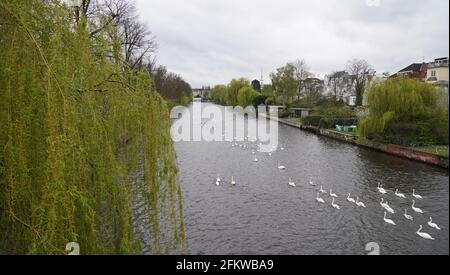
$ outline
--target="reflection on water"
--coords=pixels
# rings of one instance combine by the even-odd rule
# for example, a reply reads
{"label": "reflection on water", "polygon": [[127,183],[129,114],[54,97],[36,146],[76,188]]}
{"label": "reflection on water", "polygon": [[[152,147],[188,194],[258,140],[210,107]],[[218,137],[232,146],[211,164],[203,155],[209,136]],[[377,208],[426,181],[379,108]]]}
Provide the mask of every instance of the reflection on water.
{"label": "reflection on water", "polygon": [[[257,153],[259,162],[254,162],[253,149],[243,150],[238,146],[233,148],[229,142],[181,142],[176,144],[181,184],[183,190],[188,250],[189,254],[364,254],[366,243],[375,242],[380,245],[382,254],[449,254],[449,177],[447,171],[320,137],[292,128],[280,125],[279,132],[280,144],[285,144],[287,149],[277,151],[272,155]],[[396,222],[397,226],[388,225],[382,220],[384,212],[379,203],[383,196],[375,190],[380,181],[389,192],[384,197],[397,212],[388,217]],[[336,201],[341,207],[340,211],[334,209],[328,196],[322,195],[327,204],[319,205],[315,199],[321,184],[325,190],[331,189],[340,196]],[[411,209],[413,188],[425,198],[416,205],[426,211],[424,215],[413,214]],[[368,209],[357,208],[346,200],[347,193],[352,193],[352,197],[359,196]],[[416,233],[420,225],[424,225],[424,231],[432,235],[437,241],[422,240]],[[441,231],[430,228],[427,224],[430,216],[442,227]],[[402,216],[405,208],[415,218],[414,222],[408,221]],[[393,194],[396,188],[407,195],[407,199],[399,199]],[[290,176],[297,183],[297,188],[287,186]],[[218,174],[223,180],[221,186],[214,185]],[[277,166],[279,161],[288,168],[281,172]],[[310,177],[317,183],[317,187],[309,185]],[[232,175],[237,183],[236,187],[230,184]]]}

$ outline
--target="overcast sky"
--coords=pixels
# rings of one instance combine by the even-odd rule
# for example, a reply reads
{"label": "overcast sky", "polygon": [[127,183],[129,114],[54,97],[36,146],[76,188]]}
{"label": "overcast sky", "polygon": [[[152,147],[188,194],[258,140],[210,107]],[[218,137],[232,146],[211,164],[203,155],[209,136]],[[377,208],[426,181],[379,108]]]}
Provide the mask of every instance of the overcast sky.
{"label": "overcast sky", "polygon": [[169,70],[179,74],[195,88],[204,85],[226,84],[233,78],[244,77],[251,79],[260,79],[262,69],[267,84],[270,72],[283,65],[298,58],[305,59],[312,72],[320,76],[335,70],[344,69],[348,60],[355,58],[366,59],[377,72],[395,72],[414,62],[430,61],[437,57],[449,56],[449,0],[261,0],[137,0],[137,8],[142,19],[157,37],[159,45],[158,55],[158,63],[167,66]]}

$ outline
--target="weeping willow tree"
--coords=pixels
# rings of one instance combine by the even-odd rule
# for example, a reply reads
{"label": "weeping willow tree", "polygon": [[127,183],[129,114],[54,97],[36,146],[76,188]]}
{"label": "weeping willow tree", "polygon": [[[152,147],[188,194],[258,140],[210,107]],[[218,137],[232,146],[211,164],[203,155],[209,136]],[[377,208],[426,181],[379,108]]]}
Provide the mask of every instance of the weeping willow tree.
{"label": "weeping willow tree", "polygon": [[120,41],[110,40],[116,30],[111,26],[102,31],[110,35],[99,35],[93,40],[86,31],[87,18],[80,24],[74,23],[72,10],[61,1],[23,0],[0,0],[0,254],[64,254],[67,242],[79,242],[82,254],[139,254],[145,251],[156,254],[168,253],[173,251],[184,252],[184,229],[181,192],[177,180],[176,160],[170,135],[170,122],[165,101],[155,92],[153,82],[147,73],[127,68],[121,60]]}
{"label": "weeping willow tree", "polygon": [[448,106],[441,104],[443,96],[443,92],[432,85],[414,79],[406,78],[394,78],[371,86],[368,91],[369,116],[360,122],[360,133],[363,138],[375,139],[384,142],[390,142],[402,145],[419,145],[442,144],[448,144],[449,140],[448,115]]}

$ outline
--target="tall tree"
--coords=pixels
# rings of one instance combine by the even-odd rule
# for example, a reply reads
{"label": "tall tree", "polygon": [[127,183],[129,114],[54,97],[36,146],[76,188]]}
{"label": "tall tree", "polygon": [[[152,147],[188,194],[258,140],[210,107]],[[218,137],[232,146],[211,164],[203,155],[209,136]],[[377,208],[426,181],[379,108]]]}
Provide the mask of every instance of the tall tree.
{"label": "tall tree", "polygon": [[[82,254],[133,254],[145,251],[156,254],[167,253],[184,241],[184,230],[181,189],[178,184],[175,154],[170,133],[171,123],[166,103],[154,90],[151,77],[145,71],[131,70],[125,63],[117,63],[108,55],[114,42],[108,34],[115,32],[112,25],[91,38],[89,31],[98,25],[99,12],[98,1],[82,1],[75,16],[73,6],[61,5],[60,1],[24,0],[0,1],[0,126],[0,239],[1,254],[66,254],[65,247],[68,242],[79,242]],[[137,204],[142,211],[134,211]],[[77,13],[80,21],[75,23]]]}
{"label": "tall tree", "polygon": [[212,98],[213,102],[217,104],[224,105],[226,104],[227,86],[223,85],[216,85],[212,90]]}
{"label": "tall tree", "polygon": [[294,76],[298,83],[298,89],[297,94],[298,92],[298,96],[300,99],[303,95],[302,96],[302,92],[304,89],[304,82],[307,78],[312,77],[312,73],[309,71],[310,69],[304,59],[297,59],[297,60],[291,63],[291,64],[295,69]]}
{"label": "tall tree", "polygon": [[156,90],[160,93],[162,97],[168,100],[178,102],[182,99],[186,97],[190,98],[192,95],[192,88],[181,76],[167,71],[167,68],[163,66],[158,66],[155,70],[150,63],[146,68],[154,80]]}
{"label": "tall tree", "polygon": [[402,145],[426,145],[433,144],[448,145],[449,141],[449,119],[448,108],[439,103],[445,94],[432,85],[420,81],[415,79],[405,78],[394,78],[385,81],[376,83],[368,87],[368,94],[369,116],[360,121],[360,130],[362,137],[378,140],[382,142],[389,142]]}
{"label": "tall tree", "polygon": [[367,82],[370,75],[374,73],[372,67],[367,61],[358,59],[354,59],[348,62],[346,68],[349,74],[353,76],[356,82],[356,105],[360,107],[363,103],[364,94]]}
{"label": "tall tree", "polygon": [[285,66],[277,69],[276,72],[271,73],[272,84],[275,92],[276,97],[280,98],[282,104],[289,104],[293,101],[293,97],[297,94],[298,90],[298,82],[295,75],[296,70],[295,66],[291,64],[288,64]]}
{"label": "tall tree", "polygon": [[344,71],[335,71],[326,77],[327,81],[326,85],[331,88],[331,94],[334,98],[334,102],[340,100],[344,96],[344,92],[348,82],[350,82],[345,79],[347,79],[346,72]]}
{"label": "tall tree", "polygon": [[251,83],[252,88],[256,91],[260,92],[261,94],[261,89],[262,89],[260,81],[259,81],[255,79],[255,81],[254,79]]}
{"label": "tall tree", "polygon": [[241,88],[238,93],[238,103],[241,107],[245,108],[249,106],[252,106],[255,99],[256,98],[261,95],[260,94],[260,93],[253,89],[253,88],[246,86],[242,88]]}
{"label": "tall tree", "polygon": [[238,104],[238,93],[241,88],[246,87],[250,87],[250,82],[248,79],[244,78],[241,78],[237,79],[233,79],[228,86],[227,90],[226,101],[227,105],[232,106],[237,106]]}

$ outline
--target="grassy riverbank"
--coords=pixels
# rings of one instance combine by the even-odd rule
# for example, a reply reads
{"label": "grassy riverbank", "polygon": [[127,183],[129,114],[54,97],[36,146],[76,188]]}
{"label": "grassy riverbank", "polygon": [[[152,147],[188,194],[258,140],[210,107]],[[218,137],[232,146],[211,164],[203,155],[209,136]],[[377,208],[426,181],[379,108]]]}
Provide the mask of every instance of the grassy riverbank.
{"label": "grassy riverbank", "polygon": [[449,147],[447,146],[412,147],[403,147],[390,144],[386,144],[374,142],[360,142],[365,139],[360,139],[358,132],[340,132],[333,129],[321,129],[317,127],[302,125],[298,119],[281,119],[279,118],[276,120],[283,124],[300,129],[310,131],[315,128],[314,132],[320,135],[347,143],[372,149],[393,155],[404,158],[433,165],[439,166],[444,168],[448,168],[449,161],[448,160],[449,153],[448,152]]}
{"label": "grassy riverbank", "polygon": [[432,146],[428,147],[418,147],[414,148],[415,150],[432,154],[443,157],[449,158],[449,146]]}

